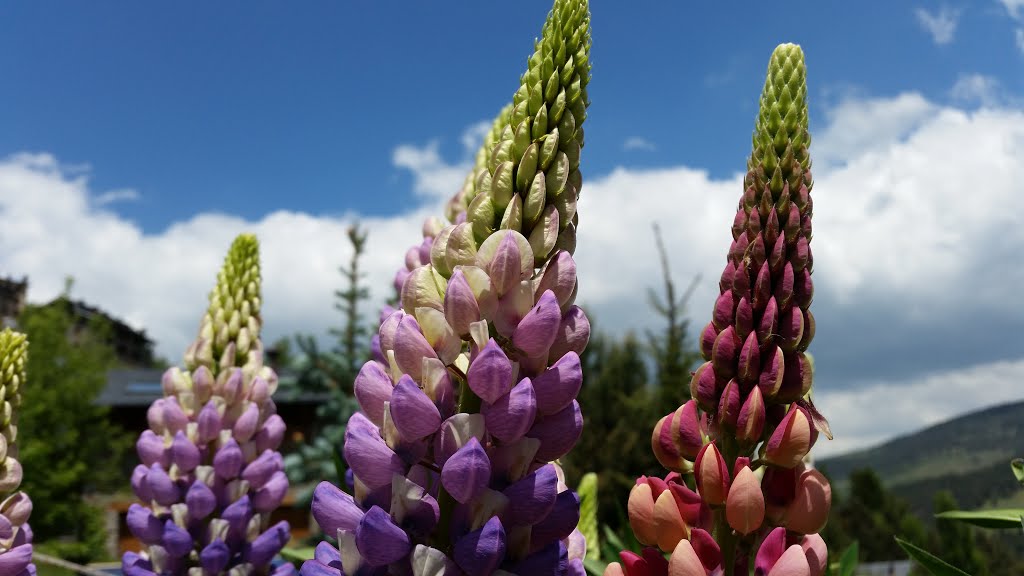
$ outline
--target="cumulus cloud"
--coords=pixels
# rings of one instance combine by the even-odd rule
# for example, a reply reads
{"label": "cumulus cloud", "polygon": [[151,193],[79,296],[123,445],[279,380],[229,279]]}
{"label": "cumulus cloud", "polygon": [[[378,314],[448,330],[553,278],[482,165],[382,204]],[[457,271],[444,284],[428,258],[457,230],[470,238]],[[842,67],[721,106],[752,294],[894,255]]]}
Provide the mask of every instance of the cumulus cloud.
{"label": "cumulus cloud", "polygon": [[928,374],[908,381],[876,381],[855,390],[841,391],[823,389],[815,398],[816,405],[824,413],[832,416],[830,423],[835,439],[830,442],[822,436],[813,451],[818,458],[878,444],[894,436],[912,432],[948,419],[950,415],[981,409],[1002,403],[1021,400],[1019,388],[1008,383],[1024,381],[1024,358],[1013,361],[1001,361],[976,365],[956,370]]}
{"label": "cumulus cloud", "polygon": [[952,42],[959,19],[959,12],[943,7],[937,13],[932,13],[923,8],[916,8],[915,15],[919,24],[931,35],[934,42],[940,45],[947,44]]}
{"label": "cumulus cloud", "polygon": [[999,81],[995,77],[979,74],[961,74],[952,88],[950,93],[954,100],[967,103],[978,103],[984,106],[995,106],[1000,100],[1001,96],[1000,92],[1001,88]]}
{"label": "cumulus cloud", "polygon": [[[849,449],[986,402],[1011,398],[1022,362],[1019,336],[1024,326],[1024,307],[1017,305],[1024,267],[1014,265],[1024,252],[1024,198],[1016,191],[1024,177],[1024,112],[1012,108],[983,107],[972,112],[939,105],[913,92],[889,98],[850,99],[837,105],[815,136],[815,264],[817,335],[814,346],[819,397],[839,435],[835,446]],[[147,329],[158,341],[160,354],[176,359],[190,342],[223,253],[234,235],[245,230],[258,233],[263,247],[267,340],[298,331],[322,334],[339,319],[327,313],[340,278],[336,267],[349,256],[343,233],[356,214],[331,217],[278,210],[254,222],[223,214],[200,214],[157,233],[149,233],[90,200],[88,174],[67,171],[48,155],[20,155],[0,161],[0,272],[30,277],[30,300],[44,301],[60,293],[66,273],[76,277],[75,295]],[[660,223],[678,283],[702,274],[689,311],[695,333],[709,317],[730,237],[729,228],[741,189],[741,174],[715,180],[701,169],[677,166],[658,169],[614,168],[610,173],[588,176],[579,208],[581,221],[577,257],[581,285],[579,297],[602,330],[619,331],[657,327],[657,318],[645,303],[646,288],[661,281],[650,223]],[[390,280],[406,249],[418,240],[421,221],[460,185],[470,158],[447,162],[436,143],[397,147],[393,163],[410,170],[425,206],[407,213],[363,220],[370,233],[366,263],[369,284],[377,303],[390,295]],[[976,386],[977,404],[932,398],[947,385],[953,392],[973,377],[988,383]],[[886,407],[857,403],[864,392]],[[904,417],[919,405],[928,408],[915,420]]]}
{"label": "cumulus cloud", "polygon": [[126,189],[117,189],[104,192],[97,195],[94,199],[94,203],[98,206],[103,206],[119,202],[128,202],[138,200],[140,196],[136,190],[124,188]]}
{"label": "cumulus cloud", "polygon": [[1024,8],[1024,0],[999,0],[1001,4],[1005,7],[1008,13],[1012,18],[1017,19],[1021,18],[1022,12],[1022,8]]}
{"label": "cumulus cloud", "polygon": [[638,136],[634,136],[626,139],[623,145],[623,150],[641,150],[652,151],[656,149],[656,146],[648,140]]}

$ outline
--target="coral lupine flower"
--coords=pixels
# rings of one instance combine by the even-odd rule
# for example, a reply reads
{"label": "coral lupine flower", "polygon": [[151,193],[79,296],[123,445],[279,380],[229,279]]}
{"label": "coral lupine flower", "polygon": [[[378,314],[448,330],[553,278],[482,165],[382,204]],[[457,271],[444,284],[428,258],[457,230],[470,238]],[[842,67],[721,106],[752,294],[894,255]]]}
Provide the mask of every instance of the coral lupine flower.
{"label": "coral lupine flower", "polygon": [[802,464],[821,430],[828,434],[827,424],[807,397],[813,381],[810,357],[805,353],[814,335],[814,318],[809,309],[813,291],[811,276],[813,261],[810,250],[812,201],[804,55],[798,46],[786,44],[773,51],[762,96],[743,192],[732,227],[733,239],[710,322],[702,331],[701,350],[706,362],[694,372],[691,382],[691,400],[658,422],[652,434],[652,448],[660,463],[677,473],[693,470],[698,502],[713,509],[713,523],[690,531],[672,516],[666,489],[650,479],[640,479],[629,499],[629,521],[639,541],[671,555],[665,565],[650,552],[640,556],[623,552],[622,565],[613,565],[606,574],[701,574],[720,570],[724,575],[746,574],[756,542],[763,537],[754,572],[760,576],[821,573],[828,553],[816,532],[825,527],[832,495],[825,477]]}
{"label": "coral lupine flower", "polygon": [[302,569],[303,575],[378,574],[393,571],[418,575],[583,574],[584,539],[577,530],[580,498],[566,486],[556,460],[571,450],[582,430],[582,417],[576,397],[583,380],[579,357],[589,338],[589,322],[574,302],[576,290],[575,247],[576,205],[581,179],[578,169],[589,72],[589,13],[585,0],[556,0],[511,109],[499,115],[474,172],[449,207],[450,227],[424,227],[426,241],[408,254],[406,271],[400,273],[401,308],[382,317],[375,359],[362,367],[354,388],[361,410],[349,420],[343,453],[354,474],[352,495],[324,482],[314,491],[313,514],[325,533],[337,538],[338,548],[323,543]]}
{"label": "coral lupine flower", "polygon": [[0,395],[2,399],[2,420],[0,424],[0,496],[3,500],[0,504],[0,576],[35,575],[35,566],[31,564],[32,556],[32,532],[28,522],[32,509],[32,502],[28,495],[18,489],[22,479],[22,468],[17,459],[17,430],[18,410],[21,404],[21,389],[26,380],[25,367],[27,360],[28,343],[24,334],[5,329],[0,334]]}
{"label": "coral lupine flower", "polygon": [[[277,387],[277,375],[263,363],[260,310],[261,306],[258,243],[253,235],[240,235],[232,244],[219,275],[197,338],[185,355],[185,370],[170,368],[163,377],[164,398],[155,401],[148,411],[149,427],[136,442],[141,463],[132,474],[132,488],[144,505],[132,504],[128,514],[128,528],[146,547],[143,554],[126,553],[122,562],[125,575],[180,574],[269,573],[271,561],[290,538],[288,522],[269,523],[270,513],[280,504],[289,488],[278,449],[286,429],[271,398]],[[295,572],[290,564],[283,564],[273,572],[277,575]]]}

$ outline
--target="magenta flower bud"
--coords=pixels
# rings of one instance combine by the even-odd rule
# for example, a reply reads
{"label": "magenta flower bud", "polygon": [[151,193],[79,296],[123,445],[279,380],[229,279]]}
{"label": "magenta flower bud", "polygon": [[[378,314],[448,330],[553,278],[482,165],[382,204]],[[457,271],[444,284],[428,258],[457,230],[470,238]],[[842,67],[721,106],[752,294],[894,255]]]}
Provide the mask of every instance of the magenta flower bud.
{"label": "magenta flower bud", "polygon": [[240,447],[234,438],[230,438],[216,453],[213,460],[213,466],[217,476],[225,480],[235,478],[239,473],[243,464],[243,456]]}
{"label": "magenta flower bud", "polygon": [[749,332],[747,335],[740,352],[738,361],[737,380],[748,387],[758,383],[760,372],[760,355],[759,344],[755,332]]}
{"label": "magenta flower bud", "polygon": [[692,375],[690,386],[691,397],[695,399],[701,408],[706,411],[713,411],[717,406],[720,387],[712,363],[709,361],[699,367],[697,371]]}
{"label": "magenta flower bud", "polygon": [[705,570],[712,571],[722,564],[722,555],[720,547],[708,531],[700,528],[693,528],[690,535],[690,542],[694,551],[701,562]]}
{"label": "magenta flower bud", "polygon": [[484,347],[471,362],[467,374],[467,381],[470,389],[485,402],[494,403],[502,396],[508,393],[512,386],[512,366],[508,358],[493,338]]}
{"label": "magenta flower bud", "polygon": [[493,437],[505,443],[513,443],[522,437],[531,428],[537,413],[537,400],[534,387],[529,379],[524,378],[505,395],[492,404],[485,402],[480,410],[484,417],[487,429]]}
{"label": "magenta flower bud", "polygon": [[810,449],[813,443],[812,433],[813,427],[804,409],[793,404],[789,411],[773,432],[766,445],[765,460],[770,463],[785,468],[793,468],[799,464]]}
{"label": "magenta flower bud", "polygon": [[761,437],[764,427],[766,416],[765,404],[761,390],[758,386],[754,386],[748,394],[740,411],[736,426],[736,436],[739,441],[745,443],[756,443]]}
{"label": "magenta flower bud", "polygon": [[713,322],[709,322],[702,331],[700,337],[700,350],[703,358],[709,362],[712,358],[714,344],[719,332],[715,327]]}
{"label": "magenta flower bud", "polygon": [[732,378],[736,372],[736,365],[741,344],[735,332],[734,326],[730,325],[720,332],[716,338],[712,352],[712,361],[715,373],[718,378],[727,379]]}
{"label": "magenta flower bud", "polygon": [[790,403],[800,399],[809,392],[812,384],[812,371],[806,356],[802,353],[796,352],[784,356],[785,368],[781,385],[775,397],[775,401],[781,403]]}
{"label": "magenta flower bud", "polygon": [[712,322],[716,330],[720,331],[731,325],[735,316],[736,303],[733,298],[733,293],[730,291],[721,294],[716,301],[714,308]]}
{"label": "magenta flower bud", "polygon": [[740,387],[736,380],[730,380],[722,391],[717,416],[720,424],[729,428],[730,430],[735,428],[742,404],[741,403]]}
{"label": "magenta flower bud", "polygon": [[441,474],[441,481],[446,491],[457,501],[461,503],[467,503],[481,493],[487,486],[491,472],[489,458],[477,438],[471,438],[465,445],[454,453],[444,464]]}
{"label": "magenta flower bud", "polygon": [[741,298],[736,309],[735,324],[737,335],[746,342],[747,338],[754,328],[754,309],[747,298]]}
{"label": "magenta flower bud", "polygon": [[786,364],[784,355],[780,347],[770,345],[762,363],[762,370],[759,376],[758,386],[761,390],[766,400],[770,400],[774,399],[781,389],[785,375]]}
{"label": "magenta flower bud", "polygon": [[418,440],[436,432],[439,428],[441,423],[441,417],[437,408],[430,399],[409,376],[405,375],[400,378],[393,391],[390,402],[390,410],[392,419],[401,436],[408,440]]}
{"label": "magenta flower bud", "polygon": [[513,333],[512,338],[514,346],[531,358],[546,358],[549,351],[558,333],[558,329],[561,321],[561,313],[558,302],[553,292],[545,291],[538,300],[537,304],[527,313]]}
{"label": "magenta flower bud", "polygon": [[481,319],[480,309],[473,291],[466,279],[465,275],[461,269],[456,269],[449,280],[444,300],[444,312],[448,322],[457,334],[464,337],[469,334],[471,324]]}
{"label": "magenta flower bud", "polygon": [[697,488],[704,501],[711,505],[720,505],[725,503],[730,485],[730,476],[726,463],[713,442],[704,446],[697,458],[694,469]]}
{"label": "magenta flower bud", "polygon": [[183,432],[179,431],[175,435],[174,439],[171,446],[171,461],[183,472],[191,472],[195,467],[199,465],[200,455],[198,448],[191,442]]}

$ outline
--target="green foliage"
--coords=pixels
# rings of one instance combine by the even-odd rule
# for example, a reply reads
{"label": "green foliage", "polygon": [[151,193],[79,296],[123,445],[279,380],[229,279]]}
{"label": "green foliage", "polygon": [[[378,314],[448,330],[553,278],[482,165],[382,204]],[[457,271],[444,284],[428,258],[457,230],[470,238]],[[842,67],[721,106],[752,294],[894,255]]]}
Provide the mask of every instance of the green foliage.
{"label": "green foliage", "polygon": [[836,576],[854,576],[858,564],[859,546],[855,540],[846,549],[841,556],[835,571]]}
{"label": "green foliage", "polygon": [[18,436],[19,456],[24,468],[23,489],[32,497],[34,505],[31,523],[37,542],[66,536],[80,544],[80,552],[70,551],[63,557],[89,562],[103,553],[104,533],[98,511],[82,499],[87,493],[112,491],[126,486],[122,462],[132,442],[124,431],[107,420],[107,410],[92,403],[105,385],[107,370],[114,362],[114,355],[104,336],[107,327],[97,321],[70,341],[72,319],[60,298],[55,305],[26,308],[19,319],[19,328],[28,336],[32,347],[27,366],[29,384],[24,386]]}
{"label": "green foliage", "polygon": [[934,576],[970,576],[970,574],[959,569],[938,558],[921,548],[909,542],[898,537],[894,537],[894,541],[916,562],[928,571],[928,573]]}
{"label": "green foliage", "polygon": [[580,481],[577,490],[580,500],[580,518],[577,527],[586,539],[586,557],[595,559],[600,556],[600,548],[598,526],[598,476],[592,472],[584,475]]}
{"label": "green foliage", "polygon": [[362,283],[363,273],[360,267],[360,259],[364,255],[367,233],[356,224],[348,229],[348,238],[352,248],[352,255],[347,266],[340,270],[346,281],[344,289],[335,291],[336,302],[335,308],[343,314],[344,322],[341,329],[333,329],[329,332],[336,338],[335,348],[328,351],[320,350],[314,337],[307,335],[296,335],[296,342],[301,352],[301,358],[289,359],[298,374],[289,392],[295,394],[301,392],[325,394],[327,399],[318,406],[312,436],[284,459],[290,481],[297,485],[308,485],[296,496],[302,503],[311,499],[313,484],[324,479],[339,486],[344,477],[345,465],[340,453],[347,420],[359,407],[352,396],[354,378],[369,355],[369,327],[364,323],[360,305],[369,298],[369,291]]}
{"label": "green foliage", "polygon": [[628,334],[620,341],[595,332],[582,356],[584,383],[579,396],[586,424],[579,442],[562,461],[568,478],[579,479],[585,472],[595,472],[599,478],[598,505],[599,522],[616,530],[624,526],[615,511],[625,503],[638,475],[664,476],[665,472],[655,458],[650,447],[651,431],[659,416],[654,412],[653,387],[649,384],[646,359],[643,346],[634,335]]}
{"label": "green foliage", "polygon": [[650,306],[665,320],[664,331],[660,334],[649,331],[647,335],[650,353],[654,360],[656,377],[655,412],[659,417],[674,411],[690,398],[689,382],[691,370],[697,365],[701,358],[696,346],[689,343],[687,337],[689,322],[684,316],[686,304],[701,278],[696,277],[682,295],[677,295],[670,268],[668,254],[663,243],[659,227],[655,224],[653,228],[662,270],[664,295],[660,295],[650,288],[648,294]]}
{"label": "green foliage", "polygon": [[[943,556],[948,562],[972,574],[979,576],[988,575],[988,570],[984,559],[980,557],[972,529],[967,525],[955,520],[941,518],[936,521],[936,530],[938,537],[938,547],[933,549],[942,550]],[[936,513],[940,514],[958,509],[956,499],[947,491],[941,491],[934,495],[934,508]]]}

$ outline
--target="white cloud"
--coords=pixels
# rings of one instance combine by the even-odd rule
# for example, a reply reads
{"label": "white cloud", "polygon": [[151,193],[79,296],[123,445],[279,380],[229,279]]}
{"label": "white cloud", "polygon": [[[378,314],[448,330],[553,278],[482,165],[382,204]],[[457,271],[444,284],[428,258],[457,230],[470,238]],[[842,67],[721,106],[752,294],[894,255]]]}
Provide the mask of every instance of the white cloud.
{"label": "white cloud", "polygon": [[1021,10],[1024,5],[1024,0],[999,0],[1001,4],[1003,4],[1010,16],[1015,19],[1019,19],[1022,15]]}
{"label": "white cloud", "polygon": [[[970,405],[927,398],[949,382],[966,382],[965,366],[1024,363],[1013,343],[1024,328],[1024,307],[1017,305],[1024,267],[1014,265],[1024,252],[1024,199],[1017,190],[1024,177],[1024,112],[997,106],[970,112],[935,104],[912,92],[890,98],[846,100],[834,108],[811,147],[816,164],[814,250],[818,335],[812,348],[818,362],[819,397],[839,435],[835,446],[852,447],[908,429],[887,410],[855,410],[856,390],[883,390],[929,407],[923,418],[949,417]],[[235,233],[257,232],[263,245],[266,339],[300,331],[321,334],[341,319],[328,312],[340,277],[336,268],[349,256],[344,230],[355,214],[335,218],[279,210],[253,222],[222,214],[200,214],[153,235],[90,201],[88,175],[66,172],[48,155],[22,155],[0,161],[0,273],[30,277],[30,300],[42,302],[60,293],[66,273],[76,277],[75,295],[145,328],[158,340],[160,354],[176,360],[192,337],[223,254]],[[712,180],[705,171],[681,166],[658,169],[617,168],[604,175],[588,176],[579,207],[581,223],[577,259],[581,283],[579,298],[604,331],[639,330],[658,325],[644,298],[646,288],[661,282],[650,224],[659,220],[679,283],[699,273],[704,278],[690,305],[695,330],[709,317],[730,238],[729,228],[741,190],[741,176]],[[407,248],[417,242],[423,217],[440,211],[442,202],[461,184],[469,158],[449,164],[435,143],[396,148],[394,163],[411,171],[426,208],[389,217],[362,219],[370,232],[366,265],[369,284],[378,302],[390,294],[391,279]],[[1009,398],[1006,378],[986,387],[978,405]]]}
{"label": "white cloud", "polygon": [[104,206],[118,202],[128,202],[138,200],[140,196],[137,191],[133,189],[124,188],[107,191],[99,194],[94,198],[94,203],[98,206]]}
{"label": "white cloud", "polygon": [[920,25],[931,35],[934,42],[940,45],[947,44],[953,41],[956,28],[959,18],[959,12],[943,7],[936,13],[932,13],[922,8],[916,8],[915,13],[916,17]]}
{"label": "white cloud", "polygon": [[997,78],[980,74],[960,74],[950,93],[954,100],[969,103],[977,102],[984,106],[991,106],[997,104],[1000,98],[1000,84]]}
{"label": "white cloud", "polygon": [[878,381],[854,391],[836,391],[825,388],[815,396],[815,404],[829,419],[836,440],[830,441],[821,436],[813,451],[818,458],[878,444],[894,436],[912,432],[943,421],[954,415],[1021,399],[1020,388],[1014,384],[1024,380],[1024,359],[977,365],[958,370],[930,374],[908,381]]}
{"label": "white cloud", "polygon": [[644,150],[651,151],[656,150],[656,146],[648,140],[638,136],[634,136],[626,139],[623,145],[623,149],[628,150]]}
{"label": "white cloud", "polygon": [[1015,35],[1016,45],[1021,52],[1024,53],[1024,29],[1018,27],[1015,31]]}

